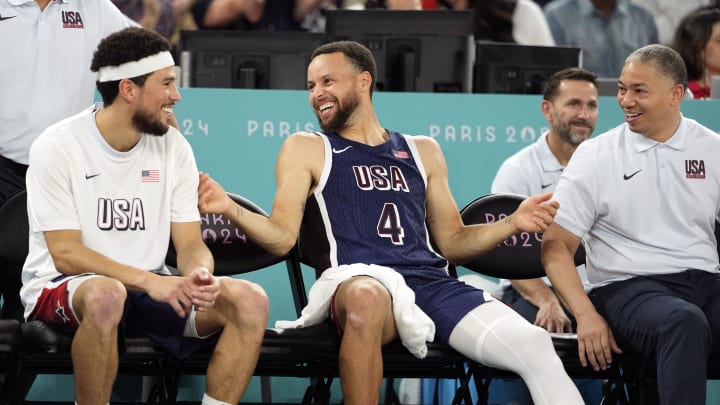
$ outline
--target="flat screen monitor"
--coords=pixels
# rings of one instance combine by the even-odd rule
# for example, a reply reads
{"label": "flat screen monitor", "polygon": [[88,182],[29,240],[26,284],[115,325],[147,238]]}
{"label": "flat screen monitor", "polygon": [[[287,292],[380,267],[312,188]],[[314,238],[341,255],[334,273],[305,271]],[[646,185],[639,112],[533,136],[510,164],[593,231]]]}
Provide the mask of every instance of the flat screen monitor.
{"label": "flat screen monitor", "polygon": [[419,10],[415,11],[375,9],[358,11],[360,10],[329,10],[326,14],[326,34],[334,40],[353,40],[364,44],[372,51],[377,63],[378,75],[375,88],[380,91],[437,92],[471,92],[473,53],[473,12],[466,10]]}
{"label": "flat screen monitor", "polygon": [[327,41],[325,35],[302,32],[268,32],[222,31],[204,30],[206,31],[182,31],[179,46],[182,72],[181,85],[188,87],[269,89],[307,89],[306,73],[311,54],[314,49]]}
{"label": "flat screen monitor", "polygon": [[476,41],[476,49],[473,92],[478,93],[542,94],[544,88],[544,84],[548,76],[563,68],[575,66],[582,66],[582,57],[581,48],[571,47],[554,47],[521,45],[510,43],[505,43],[482,41]]}

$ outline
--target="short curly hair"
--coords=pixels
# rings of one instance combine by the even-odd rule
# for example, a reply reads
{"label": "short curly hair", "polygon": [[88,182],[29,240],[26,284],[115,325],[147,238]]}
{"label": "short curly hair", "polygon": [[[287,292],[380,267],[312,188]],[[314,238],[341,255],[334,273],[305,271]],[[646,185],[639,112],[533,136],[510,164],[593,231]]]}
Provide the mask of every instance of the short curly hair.
{"label": "short curly hair", "polygon": [[[138,27],[130,27],[116,32],[101,40],[93,56],[90,68],[92,72],[97,72],[102,68],[108,66],[118,66],[125,63],[135,61],[165,51],[171,51],[172,47],[168,40],[157,32]],[[118,94],[118,81],[96,82],[96,86],[105,104],[110,106]],[[145,74],[134,78],[128,78],[140,86],[143,86],[149,74]]]}

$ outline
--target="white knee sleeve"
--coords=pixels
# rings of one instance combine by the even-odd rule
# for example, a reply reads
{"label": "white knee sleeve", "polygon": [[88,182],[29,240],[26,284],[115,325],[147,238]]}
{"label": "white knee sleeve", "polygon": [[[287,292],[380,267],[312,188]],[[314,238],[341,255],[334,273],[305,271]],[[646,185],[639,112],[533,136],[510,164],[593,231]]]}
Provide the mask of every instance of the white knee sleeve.
{"label": "white knee sleeve", "polygon": [[462,319],[451,333],[449,340],[450,345],[464,355],[482,364],[515,372],[524,380],[536,405],[580,405],[584,403],[577,389],[565,372],[562,364],[556,354],[549,335],[545,330],[531,324],[504,304],[496,301],[490,301],[474,309]]}

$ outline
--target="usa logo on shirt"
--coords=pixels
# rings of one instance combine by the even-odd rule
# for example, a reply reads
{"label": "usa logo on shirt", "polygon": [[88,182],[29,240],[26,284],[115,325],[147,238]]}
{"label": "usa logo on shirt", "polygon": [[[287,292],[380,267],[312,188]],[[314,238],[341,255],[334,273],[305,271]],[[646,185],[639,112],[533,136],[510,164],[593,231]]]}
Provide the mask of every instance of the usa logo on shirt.
{"label": "usa logo on shirt", "polygon": [[62,18],[63,28],[68,28],[72,29],[76,28],[80,29],[85,28],[80,13],[76,11],[62,11]]}
{"label": "usa logo on shirt", "polygon": [[706,175],[705,174],[705,167],[704,160],[685,160],[685,164],[686,178],[691,179],[705,179]]}

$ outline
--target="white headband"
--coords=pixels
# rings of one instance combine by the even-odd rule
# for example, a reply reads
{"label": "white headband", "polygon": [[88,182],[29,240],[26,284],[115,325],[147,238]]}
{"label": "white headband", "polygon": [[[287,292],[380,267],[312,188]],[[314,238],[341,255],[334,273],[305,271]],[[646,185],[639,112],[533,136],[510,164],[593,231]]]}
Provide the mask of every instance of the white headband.
{"label": "white headband", "polygon": [[145,57],[139,60],[125,63],[117,66],[106,66],[99,69],[97,73],[97,82],[106,82],[132,78],[153,72],[170,66],[174,66],[174,61],[170,52],[166,51],[162,51],[153,55]]}

